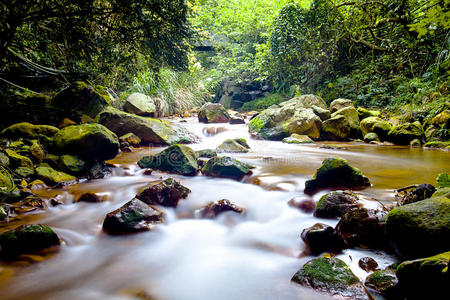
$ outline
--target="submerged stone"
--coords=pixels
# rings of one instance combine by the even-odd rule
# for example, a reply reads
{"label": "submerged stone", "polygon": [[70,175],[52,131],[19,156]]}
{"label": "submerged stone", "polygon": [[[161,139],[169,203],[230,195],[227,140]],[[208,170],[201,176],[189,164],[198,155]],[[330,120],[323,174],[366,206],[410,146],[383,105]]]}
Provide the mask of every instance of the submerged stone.
{"label": "submerged stone", "polygon": [[214,218],[221,214],[225,212],[233,212],[239,214],[245,213],[244,212],[244,208],[238,206],[230,201],[226,199],[223,199],[218,201],[209,203],[209,204],[199,211],[199,216],[202,218],[210,218],[208,219]]}
{"label": "submerged stone", "polygon": [[283,143],[294,144],[301,144],[310,143],[314,143],[314,141],[306,135],[301,135],[293,133],[290,137],[288,137],[283,139],[282,141]]}
{"label": "submerged stone", "polygon": [[154,185],[154,183],[140,191],[136,197],[147,204],[158,205],[169,207],[176,207],[180,199],[186,198],[191,191],[177,181],[172,178],[169,178]]}
{"label": "submerged stone", "polygon": [[208,161],[202,169],[202,173],[207,176],[227,178],[238,180],[242,179],[246,175],[252,174],[250,170],[253,167],[230,157],[215,157],[208,160]]}
{"label": "submerged stone", "polygon": [[395,274],[392,270],[377,270],[371,274],[366,278],[365,283],[366,287],[370,289],[380,295],[381,295],[387,299],[402,299],[401,295],[400,295],[397,276]]}

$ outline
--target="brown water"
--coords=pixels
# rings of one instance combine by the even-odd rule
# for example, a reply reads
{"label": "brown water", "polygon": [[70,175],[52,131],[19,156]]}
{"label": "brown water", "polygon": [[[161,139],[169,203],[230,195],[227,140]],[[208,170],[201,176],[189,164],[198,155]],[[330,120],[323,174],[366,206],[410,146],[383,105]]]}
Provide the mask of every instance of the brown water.
{"label": "brown water", "polygon": [[[165,208],[166,222],[150,232],[128,236],[112,237],[102,233],[101,228],[105,215],[130,200],[142,186],[169,174],[155,172],[150,176],[144,176],[135,162],[144,155],[157,152],[162,148],[146,148],[122,154],[111,162],[117,166],[111,177],[70,186],[62,190],[38,191],[44,197],[58,196],[65,204],[28,214],[1,228],[0,232],[30,222],[50,225],[64,241],[57,253],[44,259],[31,256],[26,260],[14,263],[0,263],[0,299],[151,299],[173,300],[286,299],[328,299],[328,297],[291,283],[290,278],[310,257],[298,258],[305,246],[299,236],[303,229],[319,221],[335,226],[336,220],[320,220],[287,205],[287,201],[293,197],[307,197],[303,194],[304,182],[311,177],[324,158],[332,156],[344,157],[354,166],[359,167],[370,179],[373,186],[360,192],[366,207],[378,207],[382,203],[392,203],[394,189],[416,183],[434,183],[437,174],[449,170],[450,152],[362,144],[338,143],[346,149],[334,150],[320,148],[323,143],[312,145],[289,145],[278,142],[253,140],[249,138],[246,125],[211,125],[215,127],[225,127],[229,130],[212,137],[203,137],[201,143],[191,146],[196,150],[216,147],[226,138],[243,137],[247,139],[252,149],[249,153],[232,156],[257,166],[253,174],[262,182],[258,185],[202,176],[190,177],[174,176],[193,191],[188,198],[181,201],[177,209]],[[194,211],[210,202],[225,198],[247,209],[245,217],[225,213],[215,220],[196,220]],[[360,249],[344,250],[339,257],[348,263],[357,276],[363,279],[368,275],[356,265],[360,257],[371,256],[383,267],[395,262],[394,258],[381,252]],[[107,200],[102,203],[73,203],[73,199],[87,191],[99,193]],[[191,118],[185,126],[201,137],[204,126]],[[312,197],[317,201],[324,191]]]}

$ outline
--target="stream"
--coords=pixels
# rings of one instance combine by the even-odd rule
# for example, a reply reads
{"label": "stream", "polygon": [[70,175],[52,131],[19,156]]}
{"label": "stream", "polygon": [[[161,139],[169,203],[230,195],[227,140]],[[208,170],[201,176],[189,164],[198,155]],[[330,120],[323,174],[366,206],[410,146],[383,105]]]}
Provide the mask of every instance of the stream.
{"label": "stream", "polygon": [[[394,189],[417,183],[435,183],[436,174],[449,171],[450,152],[398,146],[373,145],[358,143],[331,143],[343,147],[339,149],[320,148],[328,141],[307,145],[299,145],[251,139],[246,125],[213,124],[199,124],[196,118],[188,118],[186,123],[180,123],[203,139],[200,143],[190,145],[194,150],[214,149],[227,138],[246,138],[251,148],[250,152],[243,154],[225,154],[256,166],[250,180],[259,184],[200,176],[187,177],[155,171],[148,176],[135,163],[143,156],[159,152],[162,148],[139,148],[130,153],[122,153],[109,163],[115,165],[112,176],[102,179],[87,181],[60,189],[34,191],[46,199],[58,197],[64,204],[23,215],[1,229],[5,231],[26,223],[39,223],[51,226],[63,241],[59,251],[44,258],[33,256],[17,262],[0,262],[0,299],[65,299],[158,299],[165,300],[296,299],[330,299],[325,295],[289,282],[292,276],[312,256],[301,256],[304,244],[300,237],[301,230],[318,222],[335,225],[337,220],[318,219],[286,203],[293,197],[309,199],[303,192],[305,180],[310,179],[325,157],[343,157],[369,177],[373,186],[359,192],[364,206],[374,208],[393,203]],[[150,182],[171,176],[193,191],[185,199],[180,201],[177,208],[164,208],[166,222],[157,226],[153,231],[125,236],[110,236],[102,232],[102,224],[106,214],[118,208],[133,198],[137,191]],[[360,257],[371,256],[383,268],[395,262],[395,258],[380,251],[361,249],[346,249],[338,257],[345,261],[363,282],[368,274],[357,266]],[[226,212],[213,220],[195,218],[195,211],[209,203],[225,198],[246,209],[244,216]],[[101,203],[73,203],[74,199],[87,192],[95,192],[106,200]],[[212,136],[202,134],[206,127],[222,127],[227,130]],[[324,191],[312,196],[316,202]]]}

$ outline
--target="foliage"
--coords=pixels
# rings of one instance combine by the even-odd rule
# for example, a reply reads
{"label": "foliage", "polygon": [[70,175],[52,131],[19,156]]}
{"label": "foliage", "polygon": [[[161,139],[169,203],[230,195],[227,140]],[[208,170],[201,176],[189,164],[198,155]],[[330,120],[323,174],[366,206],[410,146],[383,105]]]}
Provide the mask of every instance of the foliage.
{"label": "foliage", "polygon": [[450,177],[448,173],[440,173],[437,178],[436,180],[439,188],[443,188],[450,187]]}
{"label": "foliage", "polygon": [[286,98],[279,94],[269,94],[265,96],[245,103],[243,105],[240,109],[242,111],[263,110],[273,105],[276,105],[282,102],[287,100]]}

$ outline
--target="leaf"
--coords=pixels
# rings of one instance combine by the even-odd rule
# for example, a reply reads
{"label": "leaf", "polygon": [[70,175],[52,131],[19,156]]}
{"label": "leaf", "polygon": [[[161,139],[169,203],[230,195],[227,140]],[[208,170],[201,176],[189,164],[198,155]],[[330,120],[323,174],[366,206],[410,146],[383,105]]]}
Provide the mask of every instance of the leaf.
{"label": "leaf", "polygon": [[450,177],[448,173],[440,173],[437,178],[436,180],[437,182],[438,188],[441,188],[450,187]]}

